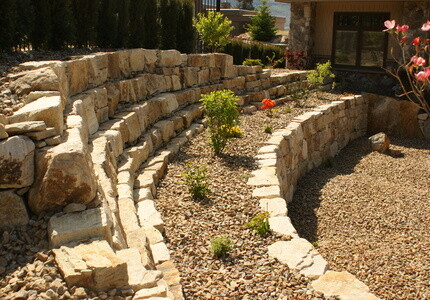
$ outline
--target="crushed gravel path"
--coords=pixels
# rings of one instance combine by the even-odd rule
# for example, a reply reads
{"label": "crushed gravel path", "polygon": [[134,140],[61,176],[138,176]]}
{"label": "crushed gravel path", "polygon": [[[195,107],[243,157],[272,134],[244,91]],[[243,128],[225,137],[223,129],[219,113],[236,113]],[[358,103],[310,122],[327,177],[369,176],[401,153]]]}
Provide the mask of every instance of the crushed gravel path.
{"label": "crushed gravel path", "polygon": [[398,157],[371,152],[366,137],[349,144],[332,162],[309,173],[300,180],[293,202],[289,206],[289,214],[300,236],[318,244],[317,248],[333,269],[338,271],[347,270],[366,283],[375,294],[383,299],[430,299],[430,142],[392,138],[391,149],[401,150],[402,155]]}
{"label": "crushed gravel path", "polygon": [[[314,106],[323,104],[328,102],[313,99],[306,102],[308,108],[294,108],[289,113],[288,104],[277,107],[278,111],[272,119],[263,111],[258,111],[250,115],[241,115],[241,127],[244,137],[231,140],[221,157],[214,157],[207,142],[208,136],[206,131],[194,139],[180,151],[175,160],[169,165],[167,174],[158,187],[156,205],[163,217],[165,223],[168,247],[171,251],[172,257],[181,274],[183,288],[187,299],[287,299],[292,295],[299,295],[305,299],[326,299],[321,294],[317,294],[309,287],[309,281],[296,272],[291,271],[285,266],[268,257],[267,247],[282,237],[270,236],[262,238],[246,229],[244,225],[252,217],[260,213],[257,199],[252,198],[252,188],[246,184],[250,174],[256,167],[254,157],[262,144],[270,136],[262,130],[266,124],[274,129],[284,128],[293,117],[299,115]],[[181,176],[187,161],[207,166],[210,186],[212,193],[208,200],[199,202],[191,199]],[[214,259],[208,249],[212,238],[226,233],[234,241],[235,246],[230,256],[223,260]],[[339,96],[327,94],[332,101]]]}

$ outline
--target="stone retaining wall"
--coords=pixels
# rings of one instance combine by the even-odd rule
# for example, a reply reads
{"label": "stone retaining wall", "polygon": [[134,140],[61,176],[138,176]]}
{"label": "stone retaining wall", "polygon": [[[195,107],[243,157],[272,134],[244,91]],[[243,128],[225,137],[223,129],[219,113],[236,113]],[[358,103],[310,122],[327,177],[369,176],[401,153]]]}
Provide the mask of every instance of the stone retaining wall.
{"label": "stone retaining wall", "polygon": [[351,141],[366,134],[368,111],[368,99],[361,96],[351,96],[319,107],[294,119],[285,129],[275,131],[272,136],[258,152],[257,159],[259,169],[252,172],[252,177],[248,180],[248,184],[254,186],[253,196],[259,199],[261,210],[269,212],[269,223],[272,231],[291,239],[276,242],[268,247],[269,255],[313,280],[312,286],[326,296],[338,296],[342,299],[379,299],[369,292],[369,288],[348,272],[330,272],[328,264],[309,241],[299,237],[288,216],[287,202],[291,201],[299,178],[307,172],[332,158]]}
{"label": "stone retaining wall", "polygon": [[135,291],[134,299],[145,299],[151,297],[182,299],[182,295],[178,271],[170,260],[170,256],[162,235],[164,229],[162,220],[154,205],[157,182],[164,174],[168,162],[184,143],[204,128],[199,119],[202,113],[198,100],[201,94],[225,88],[231,89],[238,94],[243,111],[251,111],[256,108],[252,104],[266,98],[280,99],[287,94],[289,85],[303,84],[306,72],[300,72],[271,76],[270,70],[263,70],[259,67],[234,66],[231,56],[223,54],[181,54],[174,50],[156,50],[134,49],[115,52],[90,55],[69,61],[28,62],[18,66],[22,72],[9,76],[10,88],[27,104],[11,116],[0,115],[0,227],[22,225],[28,222],[27,206],[36,214],[44,211],[57,212],[49,221],[49,239],[61,272],[69,286],[78,285],[97,290],[130,287]]}

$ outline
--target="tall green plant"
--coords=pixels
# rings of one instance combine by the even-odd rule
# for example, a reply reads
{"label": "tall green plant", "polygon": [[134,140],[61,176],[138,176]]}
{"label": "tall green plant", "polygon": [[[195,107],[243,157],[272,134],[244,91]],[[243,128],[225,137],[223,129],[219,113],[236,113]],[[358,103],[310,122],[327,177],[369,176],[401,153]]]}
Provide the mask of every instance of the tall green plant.
{"label": "tall green plant", "polygon": [[30,43],[31,35],[34,29],[34,23],[35,13],[33,5],[32,0],[21,0],[17,1],[16,0],[18,18],[19,22],[18,21],[16,25],[17,41],[17,46],[22,47],[29,47]]}
{"label": "tall green plant", "polygon": [[100,5],[100,0],[72,0],[72,5],[74,18],[77,25],[76,36],[76,46],[83,47],[87,47],[95,44],[96,38],[97,27],[98,17]]}
{"label": "tall green plant", "polygon": [[179,0],[160,0],[160,14],[161,30],[161,34],[160,49],[175,49],[177,44],[177,26],[183,26],[178,24],[179,4]]}
{"label": "tall green plant", "polygon": [[6,51],[11,50],[15,46],[17,41],[15,33],[15,28],[18,20],[17,19],[16,0],[0,0],[0,11],[2,12],[2,16],[0,18],[0,51]]}
{"label": "tall green plant", "polygon": [[118,0],[101,0],[99,15],[97,26],[97,45],[104,48],[113,47],[116,42],[117,38],[118,30],[118,14],[116,13]]}
{"label": "tall green plant", "polygon": [[51,32],[52,26],[51,17],[50,0],[33,0],[33,4],[35,13],[35,24],[34,29],[31,36],[31,42],[34,49],[38,49],[47,48],[47,45],[51,38]]}
{"label": "tall green plant", "polygon": [[144,48],[153,49],[157,48],[159,44],[159,38],[160,26],[158,18],[158,0],[145,0],[145,9],[144,18],[145,22],[144,33],[145,38],[144,43]]}
{"label": "tall green plant", "polygon": [[118,16],[118,25],[117,38],[115,46],[118,48],[124,48],[128,47],[129,40],[130,36],[130,0],[119,0],[117,8],[118,8],[117,12]]}
{"label": "tall green plant", "polygon": [[311,87],[313,88],[320,89],[323,87],[325,79],[326,80],[331,80],[335,78],[335,76],[331,70],[331,65],[330,61],[327,61],[327,62],[323,64],[321,63],[317,63],[316,69],[311,71],[307,74],[307,80]]}
{"label": "tall green plant", "polygon": [[260,8],[255,16],[251,17],[251,24],[247,28],[251,35],[254,40],[261,41],[269,41],[276,35],[275,18],[271,15],[269,7],[267,4],[267,0],[261,0],[262,5],[258,7]]}
{"label": "tall green plant", "polygon": [[145,33],[144,29],[146,25],[144,21],[145,0],[130,0],[130,28],[129,30],[130,34],[129,45],[133,48],[144,47]]}
{"label": "tall green plant", "polygon": [[71,0],[57,0],[52,2],[51,10],[52,22],[52,33],[49,45],[50,48],[56,50],[61,49],[70,44],[74,41],[75,36],[75,29],[76,29],[73,16],[71,4]]}
{"label": "tall green plant", "polygon": [[177,50],[183,53],[189,53],[193,52],[194,47],[194,43],[195,33],[193,25],[193,13],[194,5],[192,0],[181,0],[180,3],[180,9],[178,17],[178,22],[179,26],[177,26]]}
{"label": "tall green plant", "polygon": [[230,90],[223,90],[221,91],[215,91],[211,93],[203,95],[200,100],[203,104],[204,113],[207,120],[210,136],[210,143],[216,155],[220,154],[225,147],[229,138],[231,138],[231,128],[239,124],[239,114],[237,107],[238,97]]}
{"label": "tall green plant", "polygon": [[221,50],[229,43],[230,32],[235,28],[230,24],[233,23],[222,14],[218,12],[213,11],[209,11],[207,15],[200,13],[198,14],[197,18],[193,20],[194,25],[202,40],[206,49],[212,52],[216,52]]}

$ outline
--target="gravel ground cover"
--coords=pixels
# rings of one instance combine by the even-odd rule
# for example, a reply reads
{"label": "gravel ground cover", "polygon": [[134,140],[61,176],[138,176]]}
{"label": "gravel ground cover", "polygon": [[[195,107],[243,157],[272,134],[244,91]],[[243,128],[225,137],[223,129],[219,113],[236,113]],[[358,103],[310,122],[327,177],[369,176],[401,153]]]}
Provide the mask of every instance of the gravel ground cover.
{"label": "gravel ground cover", "polygon": [[330,264],[331,268],[338,271],[347,270],[366,283],[375,294],[383,299],[430,299],[430,202],[430,142],[392,138],[391,148],[401,152],[400,156],[392,156],[370,151],[370,147],[366,138],[361,138],[349,144],[332,162],[309,173],[300,180],[293,202],[289,206],[289,213],[295,227],[301,236],[316,244],[319,251]]}
{"label": "gravel ground cover", "polygon": [[[241,115],[241,127],[244,137],[232,140],[220,157],[214,157],[207,142],[208,136],[206,131],[194,139],[180,151],[175,160],[169,165],[166,177],[161,181],[157,193],[156,206],[161,213],[165,223],[168,247],[171,251],[172,257],[181,274],[183,288],[187,299],[288,299],[292,295],[299,295],[305,299],[327,299],[316,293],[309,287],[309,281],[296,272],[291,271],[285,266],[269,258],[267,254],[267,246],[282,238],[275,236],[261,237],[249,231],[244,225],[252,217],[260,213],[257,199],[252,199],[252,189],[246,183],[251,171],[256,168],[254,157],[264,141],[270,137],[264,131],[264,126],[270,126],[274,129],[284,128],[293,117],[301,114],[313,107],[338,98],[340,96],[326,93],[322,95],[329,100],[317,100],[314,95],[306,101],[306,107],[294,107],[294,102],[277,107],[273,118],[269,117],[265,111],[258,111],[250,115]],[[192,201],[181,175],[188,161],[208,167],[207,175],[212,193],[206,201]],[[212,238],[226,233],[235,244],[231,255],[224,260],[214,259],[208,249]]]}

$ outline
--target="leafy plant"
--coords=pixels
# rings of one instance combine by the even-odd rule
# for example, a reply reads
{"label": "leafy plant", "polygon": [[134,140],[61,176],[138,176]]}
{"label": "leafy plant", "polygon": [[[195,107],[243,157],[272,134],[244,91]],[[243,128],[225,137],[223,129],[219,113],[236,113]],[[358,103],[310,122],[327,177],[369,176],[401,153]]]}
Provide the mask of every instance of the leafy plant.
{"label": "leafy plant", "polygon": [[219,258],[226,257],[232,249],[234,245],[234,244],[231,240],[228,235],[222,235],[220,236],[215,238],[211,241],[211,245],[210,250],[214,257]]}
{"label": "leafy plant", "polygon": [[247,58],[242,64],[242,65],[247,66],[261,66],[263,67],[264,65],[261,60],[262,59],[255,59]]}
{"label": "leafy plant", "polygon": [[287,49],[286,54],[287,68],[290,69],[294,69],[301,70],[305,69],[306,63],[306,56],[304,51],[298,51],[294,52]]}
{"label": "leafy plant", "polygon": [[200,35],[205,47],[212,52],[216,52],[222,50],[226,44],[227,45],[229,41],[230,33],[235,27],[231,26],[232,22],[222,14],[218,12],[212,11],[208,11],[208,14],[199,13],[196,18],[193,19],[193,23],[197,31]]}
{"label": "leafy plant", "polygon": [[269,219],[269,214],[268,212],[264,212],[254,217],[247,223],[245,225],[252,230],[256,231],[260,236],[264,236],[268,233],[270,232],[270,227],[268,217]]}
{"label": "leafy plant", "polygon": [[272,68],[284,68],[285,66],[285,58],[283,57],[279,57],[281,58],[276,59],[276,53],[273,53],[272,57],[266,56],[266,58],[269,64]]}
{"label": "leafy plant", "polygon": [[254,40],[261,41],[270,41],[276,34],[275,18],[271,15],[269,7],[267,4],[267,0],[261,0],[262,5],[259,8],[256,15],[251,18],[251,24],[247,26],[247,28],[251,35]]}
{"label": "leafy plant", "polygon": [[[330,61],[327,61],[327,62],[323,64],[317,63],[316,69],[309,72],[307,76],[307,80],[312,88],[321,89],[323,86],[325,82],[326,78],[333,79],[335,78],[335,76],[331,70],[331,65]],[[334,87],[332,84],[332,88]]]}
{"label": "leafy plant", "polygon": [[187,165],[182,175],[185,179],[185,183],[188,187],[189,192],[194,200],[201,200],[207,197],[211,193],[207,179],[206,172],[207,174],[207,169],[201,166],[193,164],[190,161]]}
{"label": "leafy plant", "polygon": [[272,57],[276,60],[282,59],[284,55],[284,51],[281,47],[262,43],[257,41],[249,41],[245,42],[239,39],[231,38],[229,42],[224,49],[223,52],[229,54],[233,56],[234,64],[239,65],[248,58],[256,59],[260,59],[264,65],[268,65],[272,63],[268,59],[268,57]]}
{"label": "leafy plant", "polygon": [[240,130],[239,126],[234,126],[229,129],[228,137],[231,138],[238,138],[242,137],[243,133],[241,129]]}
{"label": "leafy plant", "polygon": [[272,132],[272,127],[268,125],[265,125],[264,128],[264,132],[268,134],[272,134],[273,130]]}
{"label": "leafy plant", "polygon": [[285,113],[290,114],[288,113],[292,113],[292,109],[290,108],[285,108]]}
{"label": "leafy plant", "polygon": [[230,90],[222,90],[203,95],[200,100],[203,104],[203,107],[208,124],[211,145],[216,155],[218,155],[225,147],[229,138],[231,138],[231,131],[233,127],[238,126],[239,122],[239,113],[237,109],[237,105],[238,97]]}

